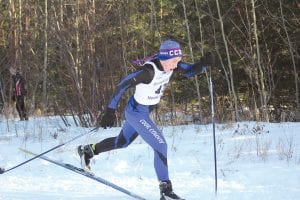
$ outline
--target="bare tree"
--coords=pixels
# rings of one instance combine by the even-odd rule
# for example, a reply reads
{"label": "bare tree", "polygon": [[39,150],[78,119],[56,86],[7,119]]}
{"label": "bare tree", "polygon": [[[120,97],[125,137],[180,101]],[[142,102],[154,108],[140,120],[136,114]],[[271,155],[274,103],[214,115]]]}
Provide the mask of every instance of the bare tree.
{"label": "bare tree", "polygon": [[[187,33],[189,48],[191,60],[194,64],[195,61],[193,53],[192,43],[191,39],[191,35],[190,30],[189,23],[187,15],[186,7],[185,2],[185,0],[182,0],[182,4],[184,13],[186,29]],[[201,106],[202,108],[201,101],[201,97],[198,78],[199,77],[195,76],[194,79],[195,84],[197,93],[198,104],[199,108],[199,115],[201,120],[203,120],[202,117],[202,111]]]}
{"label": "bare tree", "polygon": [[238,109],[237,96],[235,91],[233,73],[232,66],[229,49],[228,46],[226,36],[224,29],[223,20],[221,13],[219,4],[219,0],[216,0],[217,9],[218,13],[219,20],[221,28],[222,36],[225,47],[226,54],[227,58],[227,62],[229,70],[230,89],[230,95],[233,99],[234,105],[234,111],[232,111],[232,120],[235,121],[239,119]]}
{"label": "bare tree", "polygon": [[260,79],[259,77],[260,82],[259,87],[260,85],[260,89],[261,103],[263,112],[264,120],[268,122],[269,122],[268,108],[267,105],[267,96],[265,86],[264,80],[265,81],[263,68],[262,66],[261,59],[260,46],[258,37],[258,33],[256,17],[255,3],[254,0],[251,0],[253,19],[253,29],[256,45],[255,43],[256,49],[256,55],[257,63],[259,71]]}
{"label": "bare tree", "polygon": [[15,1],[9,0],[9,8],[10,26],[10,30],[8,30],[12,33],[10,34],[11,38],[9,39],[10,49],[9,47],[10,53],[9,51],[10,56],[12,59],[10,62],[11,66],[10,67],[14,68],[16,71],[16,64],[18,59],[18,55],[17,51],[18,47],[17,34],[17,28],[16,24],[17,24],[16,20],[17,16],[16,17]]}
{"label": "bare tree", "polygon": [[297,109],[300,109],[299,96],[299,87],[298,85],[299,79],[298,75],[297,70],[295,59],[294,52],[292,46],[293,46],[290,40],[290,37],[288,33],[286,25],[286,21],[284,17],[282,6],[282,0],[279,0],[280,6],[280,11],[281,15],[282,23],[286,36],[289,48],[289,52],[292,60],[294,74],[295,84],[295,99],[297,107]]}
{"label": "bare tree", "polygon": [[45,19],[44,36],[44,58],[42,74],[43,80],[43,109],[46,110],[47,108],[47,72],[48,54],[48,0],[46,0],[44,1],[45,5],[44,13],[45,15]]}

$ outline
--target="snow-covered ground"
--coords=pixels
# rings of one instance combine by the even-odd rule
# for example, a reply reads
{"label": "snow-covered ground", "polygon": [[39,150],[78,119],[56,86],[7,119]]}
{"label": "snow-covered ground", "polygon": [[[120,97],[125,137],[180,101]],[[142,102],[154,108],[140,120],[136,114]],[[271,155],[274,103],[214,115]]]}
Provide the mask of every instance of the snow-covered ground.
{"label": "snow-covered ground", "polygon": [[[243,122],[234,124],[216,124],[216,131],[218,186],[217,194],[215,191],[215,182],[212,125],[192,125],[160,127],[168,141],[169,155],[168,159],[170,176],[176,193],[188,200],[216,199],[241,200],[284,200],[300,199],[300,123],[267,123]],[[7,200],[67,200],[71,199],[98,200],[128,200],[133,198],[95,181],[40,159],[36,159],[20,167],[0,175],[0,200]],[[66,142],[78,135],[87,132],[91,129],[73,126],[65,127],[60,117],[42,117],[23,121],[0,118],[0,167],[8,169],[32,157],[20,151],[20,147],[39,153]],[[128,148],[104,153],[96,157],[92,163],[93,173],[149,200],[159,200],[158,184],[153,167],[153,152],[141,138],[137,138]],[[76,147],[81,144],[95,143],[107,137],[116,136],[121,128],[112,128],[110,129],[100,129],[96,132],[91,133],[47,154],[47,157],[79,166],[79,158],[76,153]]]}

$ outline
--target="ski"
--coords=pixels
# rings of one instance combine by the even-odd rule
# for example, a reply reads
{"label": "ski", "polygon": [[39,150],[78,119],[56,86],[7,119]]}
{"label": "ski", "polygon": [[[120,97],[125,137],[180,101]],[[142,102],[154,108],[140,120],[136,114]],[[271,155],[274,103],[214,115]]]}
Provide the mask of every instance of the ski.
{"label": "ski", "polygon": [[98,127],[97,127],[95,128],[94,128],[88,132],[78,135],[70,140],[61,144],[58,145],[46,151],[39,154],[35,154],[35,156],[30,159],[23,162],[6,170],[2,168],[0,171],[0,175],[1,174],[8,172],[17,168],[29,162],[30,162],[35,159],[38,158],[43,155],[61,147],[79,138],[84,136],[85,135],[98,130]]}
{"label": "ski", "polygon": [[[59,161],[53,160],[45,156],[40,156],[39,158],[47,161],[54,164],[62,167],[66,169],[70,170],[74,172],[82,175],[89,178],[101,183],[112,188],[128,195],[136,199],[142,200],[146,200],[146,199],[135,194],[121,187],[102,178],[93,174],[94,173],[89,172],[70,164],[64,163]],[[30,154],[34,156],[38,155],[37,154],[22,148],[20,148],[18,149],[28,154]]]}

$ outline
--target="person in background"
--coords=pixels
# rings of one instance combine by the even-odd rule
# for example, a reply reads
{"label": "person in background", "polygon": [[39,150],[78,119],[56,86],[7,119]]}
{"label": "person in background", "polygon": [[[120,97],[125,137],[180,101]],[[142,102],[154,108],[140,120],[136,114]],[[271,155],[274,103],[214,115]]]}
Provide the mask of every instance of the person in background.
{"label": "person in background", "polygon": [[[12,98],[16,103],[16,108],[19,115],[21,121],[26,120],[28,120],[28,118],[25,106],[25,98],[27,94],[26,83],[26,82],[23,76],[18,72],[14,73],[13,73],[12,77],[13,81],[13,94]],[[13,71],[12,69],[11,71]]]}
{"label": "person in background", "polygon": [[159,53],[146,62],[134,72],[123,78],[116,86],[116,91],[108,105],[104,114],[99,123],[101,127],[105,128],[113,126],[116,118],[115,113],[118,104],[123,94],[130,88],[135,87],[135,91],[134,95],[130,97],[127,105],[125,109],[125,120],[118,136],[105,139],[95,144],[81,145],[78,148],[78,154],[80,155],[82,167],[87,170],[91,170],[90,161],[94,155],[117,149],[124,148],[131,144],[139,135],[146,143],[152,147],[154,154],[154,167],[159,183],[161,200],[168,199],[183,199],[174,193],[170,179],[168,170],[167,147],[167,142],[162,133],[149,116],[155,105],[159,103],[165,89],[174,71],[175,72],[180,72],[188,78],[200,73],[204,72],[207,66],[211,66],[214,62],[214,54],[208,53],[198,62],[194,64],[189,64],[181,61],[182,57],[182,52],[179,43],[173,40],[166,40],[160,44]]}

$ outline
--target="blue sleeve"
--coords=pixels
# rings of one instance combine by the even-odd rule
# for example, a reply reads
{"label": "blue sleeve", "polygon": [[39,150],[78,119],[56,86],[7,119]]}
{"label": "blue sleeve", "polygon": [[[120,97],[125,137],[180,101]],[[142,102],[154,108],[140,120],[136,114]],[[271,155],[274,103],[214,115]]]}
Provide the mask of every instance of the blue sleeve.
{"label": "blue sleeve", "polygon": [[194,64],[190,64],[183,62],[179,62],[178,65],[178,70],[182,73],[183,73],[184,76],[189,78],[190,77],[194,76],[201,73],[205,71],[206,67],[207,66],[205,66],[199,62],[198,62]]}
{"label": "blue sleeve", "polygon": [[111,109],[116,109],[118,104],[126,90],[129,88],[133,87],[140,83],[144,83],[146,84],[151,82],[153,78],[154,74],[154,70],[152,66],[149,69],[149,66],[145,65],[140,69],[128,75],[121,80],[116,86],[116,91],[110,101],[107,107]]}

